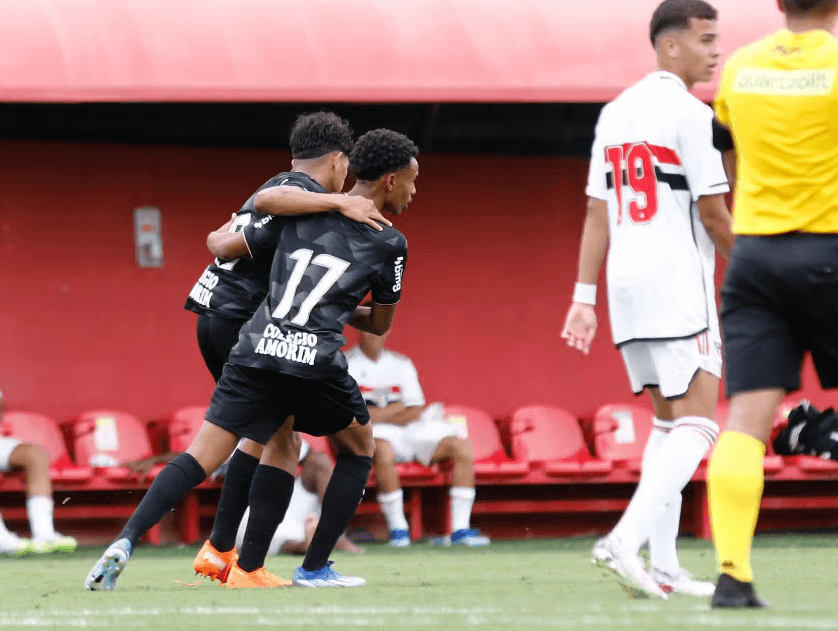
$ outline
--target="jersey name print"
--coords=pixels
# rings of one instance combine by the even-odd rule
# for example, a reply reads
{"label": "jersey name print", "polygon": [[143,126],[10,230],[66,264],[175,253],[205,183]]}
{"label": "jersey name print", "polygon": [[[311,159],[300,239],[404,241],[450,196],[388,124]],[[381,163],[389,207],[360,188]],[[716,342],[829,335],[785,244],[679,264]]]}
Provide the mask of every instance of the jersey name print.
{"label": "jersey name print", "polygon": [[[184,308],[197,313],[205,313],[210,316],[244,320],[248,319],[259,306],[267,293],[271,266],[282,223],[281,219],[256,212],[254,204],[255,192],[238,213],[230,228],[230,232],[243,232],[253,257],[229,261],[217,260],[207,267],[191,291]],[[323,187],[305,174],[297,172],[280,173],[262,185],[256,192],[275,186],[293,186],[309,191],[319,193],[326,192]]]}
{"label": "jersey name print", "polygon": [[689,93],[678,76],[662,71],[651,74],[627,90],[603,109],[597,125],[586,192],[590,197],[607,201],[609,232],[607,275],[609,311],[614,342],[618,345],[633,340],[686,338],[708,329],[718,329],[714,284],[715,249],[699,218],[695,202],[701,196],[726,193],[729,189],[720,153],[713,145],[712,110]]}
{"label": "jersey name print", "polygon": [[249,322],[243,325],[238,343],[231,352],[229,363],[270,370],[306,378],[317,379],[346,376],[347,361],[340,349],[344,344],[343,329],[360,301],[371,291],[373,302],[386,305],[398,303],[400,296],[403,270],[407,255],[407,241],[401,233],[389,226],[380,232],[335,213],[324,213],[284,219],[271,272],[270,291]]}

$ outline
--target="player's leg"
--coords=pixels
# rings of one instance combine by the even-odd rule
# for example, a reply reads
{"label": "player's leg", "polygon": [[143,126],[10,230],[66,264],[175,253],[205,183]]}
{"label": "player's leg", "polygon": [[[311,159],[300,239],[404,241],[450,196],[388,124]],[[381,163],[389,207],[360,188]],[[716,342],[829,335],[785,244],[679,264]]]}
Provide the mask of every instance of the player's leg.
{"label": "player's leg", "polygon": [[[728,395],[731,399],[728,423],[708,466],[708,492],[711,524],[719,565],[720,576],[712,603],[713,607],[752,607],[765,605],[754,593],[750,560],[750,547],[756,524],[764,481],[763,460],[775,412],[785,393],[799,388],[799,373],[803,352],[799,336],[788,319],[791,312],[804,312],[812,300],[809,270],[793,269],[800,263],[813,258],[818,253],[810,247],[788,249],[790,237],[766,238],[742,236],[737,238],[722,293],[722,320],[726,353],[726,379]],[[793,296],[796,290],[802,293],[789,304],[781,296]]]}
{"label": "player's leg", "polygon": [[235,448],[238,438],[235,434],[212,423],[205,421],[188,450],[168,463],[158,475],[118,537],[106,550],[88,575],[85,584],[86,588],[92,590],[113,590],[117,579],[125,567],[135,547],[145,532],[157,523],[183,499],[191,490],[205,479],[208,473],[218,468]]}
{"label": "player's leg", "polygon": [[338,452],[336,465],[324,495],[320,519],[301,567],[295,570],[293,581],[295,585],[309,587],[344,587],[365,585],[364,579],[341,575],[331,569],[330,555],[361,500],[372,467],[375,445],[367,407],[356,382],[348,374],[342,379],[334,381],[312,382],[301,379],[299,394],[307,403],[302,410],[297,412],[295,425],[299,431],[317,435],[329,435]]}
{"label": "player's leg", "polygon": [[[317,496],[321,505],[334,468],[331,459],[324,453],[309,448],[307,454],[301,456],[301,463],[300,480],[304,489]],[[304,554],[307,550],[314,532],[318,520],[316,516],[308,515],[305,520],[306,524],[305,531],[306,535],[303,540],[298,542],[302,547],[302,551],[298,554]],[[357,553],[361,552],[361,548],[348,537],[346,533],[342,533],[336,544],[335,549],[346,552]]]}
{"label": "player's leg", "polygon": [[288,418],[270,439],[265,448],[253,478],[249,494],[250,513],[240,554],[228,577],[227,587],[269,587],[288,586],[290,582],[268,573],[264,567],[264,562],[276,530],[284,518],[292,497],[300,451],[301,439],[293,430],[292,416]]}
{"label": "player's leg", "polygon": [[[16,556],[22,556],[32,551],[31,540],[19,537],[8,529],[0,516],[0,554],[8,554]],[[4,472],[11,469],[9,460],[12,453],[22,444],[19,440],[9,437],[0,436],[0,472]]]}
{"label": "player's leg", "polygon": [[46,553],[55,551],[72,552],[77,548],[77,541],[72,537],[64,536],[54,531],[53,510],[54,506],[49,468],[49,454],[42,445],[21,443],[12,450],[8,458],[9,468],[25,470],[27,493],[27,513],[32,534],[32,549],[38,553]]}
{"label": "player's leg", "polygon": [[404,513],[404,496],[396,468],[397,457],[392,442],[388,440],[376,438],[374,460],[377,488],[377,499],[388,526],[390,545],[394,547],[408,547],[411,543],[410,539],[409,526]]}
{"label": "player's leg", "polygon": [[471,528],[470,520],[476,494],[475,490],[474,457],[473,447],[469,439],[459,436],[446,436],[439,441],[430,459],[431,464],[448,460],[452,461],[452,480],[449,492],[451,517],[451,545],[482,546],[490,544],[489,538],[483,535],[477,530]]}

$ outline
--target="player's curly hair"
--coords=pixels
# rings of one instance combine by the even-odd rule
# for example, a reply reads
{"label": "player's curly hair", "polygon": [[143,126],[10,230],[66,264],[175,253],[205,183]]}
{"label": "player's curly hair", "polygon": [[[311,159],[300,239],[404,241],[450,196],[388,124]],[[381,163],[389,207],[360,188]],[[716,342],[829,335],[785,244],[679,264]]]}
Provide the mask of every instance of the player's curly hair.
{"label": "player's curly hair", "polygon": [[351,151],[353,146],[352,136],[353,132],[347,120],[341,118],[332,112],[322,111],[318,112],[302,114],[298,116],[291,130],[290,137],[290,146],[293,159],[310,159],[317,158],[334,151],[340,151],[348,155]]}
{"label": "player's curly hair", "polygon": [[792,15],[803,15],[807,14],[826,15],[835,10],[838,5],[838,0],[783,0],[784,7],[787,14]]}
{"label": "player's curly hair", "polygon": [[419,149],[407,136],[388,129],[376,129],[363,134],[357,141],[350,155],[350,166],[358,179],[364,181],[372,181],[376,180],[386,173],[399,170],[409,165],[412,158],[418,157]]}
{"label": "player's curly hair", "polygon": [[714,7],[704,0],[666,0],[657,7],[650,21],[650,38],[652,45],[656,46],[658,36],[661,32],[672,29],[677,30],[686,30],[690,28],[690,18],[713,20],[718,20],[718,13]]}

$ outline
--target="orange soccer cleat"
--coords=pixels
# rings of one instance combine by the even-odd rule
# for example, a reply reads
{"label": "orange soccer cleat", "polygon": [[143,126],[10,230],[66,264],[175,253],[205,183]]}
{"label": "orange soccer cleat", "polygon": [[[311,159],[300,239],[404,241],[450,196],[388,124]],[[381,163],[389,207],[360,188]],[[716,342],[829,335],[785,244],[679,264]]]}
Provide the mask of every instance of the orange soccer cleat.
{"label": "orange soccer cleat", "polygon": [[268,572],[264,566],[258,569],[248,573],[241,569],[236,562],[229,573],[228,579],[225,585],[228,588],[271,588],[291,586],[292,582],[281,578]]}
{"label": "orange soccer cleat", "polygon": [[218,579],[222,584],[227,582],[230,572],[238,557],[238,555],[235,548],[227,552],[218,552],[208,539],[203,545],[195,559],[193,566],[196,573],[214,580]]}

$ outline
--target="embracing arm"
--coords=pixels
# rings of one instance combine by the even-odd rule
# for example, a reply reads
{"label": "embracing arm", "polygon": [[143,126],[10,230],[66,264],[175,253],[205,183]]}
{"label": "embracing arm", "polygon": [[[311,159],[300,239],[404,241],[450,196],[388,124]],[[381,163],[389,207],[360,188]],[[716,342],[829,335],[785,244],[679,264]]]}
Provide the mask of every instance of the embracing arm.
{"label": "embracing arm", "polygon": [[251,253],[242,232],[230,232],[230,229],[237,216],[235,213],[232,218],[222,226],[208,235],[207,240],[207,247],[211,254],[217,258],[229,261],[245,257],[251,257]]}
{"label": "embracing arm", "polygon": [[301,215],[336,211],[357,222],[366,224],[378,230],[383,230],[379,224],[392,225],[381,213],[372,201],[359,195],[347,195],[339,193],[316,193],[293,186],[276,186],[261,190],[256,195],[254,202],[257,211],[268,215]]}
{"label": "embracing arm", "polygon": [[381,305],[373,302],[370,306],[358,306],[350,317],[348,324],[354,328],[366,332],[381,336],[388,332],[392,325],[397,305]]}

